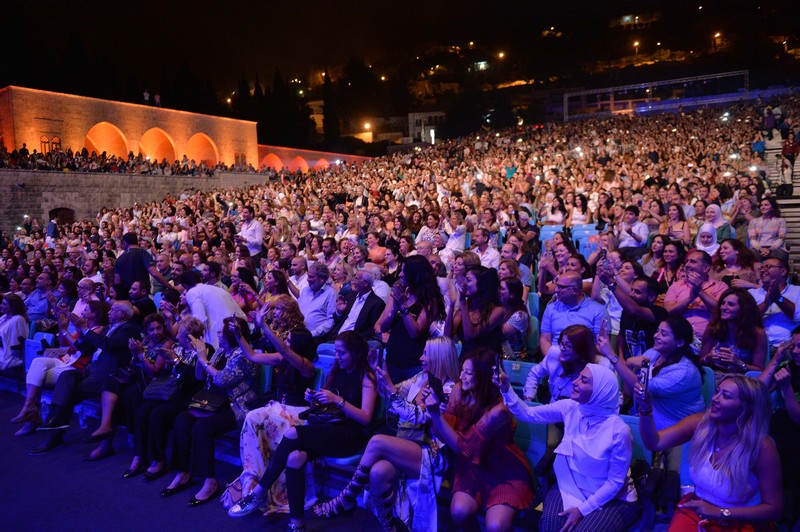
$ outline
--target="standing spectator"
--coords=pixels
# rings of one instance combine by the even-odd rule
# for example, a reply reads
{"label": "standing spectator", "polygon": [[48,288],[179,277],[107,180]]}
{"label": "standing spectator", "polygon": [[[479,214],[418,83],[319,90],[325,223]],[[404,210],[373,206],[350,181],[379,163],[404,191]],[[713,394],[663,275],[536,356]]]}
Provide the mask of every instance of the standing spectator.
{"label": "standing spectator", "polygon": [[139,243],[137,235],[129,232],[122,235],[122,245],[124,252],[116,261],[114,265],[114,284],[123,286],[125,292],[129,291],[133,283],[138,280],[148,278],[148,275],[152,275],[163,287],[169,286],[169,282],[152,262],[152,258],[150,254],[139,248]]}
{"label": "standing spectator", "polygon": [[205,326],[205,341],[213,346],[218,348],[219,334],[222,329],[224,319],[233,316],[246,320],[246,315],[226,290],[211,285],[203,284],[198,273],[194,271],[186,271],[180,277],[180,281],[185,290],[186,303],[193,317],[199,320]]}

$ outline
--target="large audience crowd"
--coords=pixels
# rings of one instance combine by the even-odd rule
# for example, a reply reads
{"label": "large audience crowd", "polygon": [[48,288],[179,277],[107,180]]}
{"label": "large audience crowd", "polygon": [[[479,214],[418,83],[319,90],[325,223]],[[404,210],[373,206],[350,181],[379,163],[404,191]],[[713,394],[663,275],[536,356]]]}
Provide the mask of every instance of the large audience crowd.
{"label": "large audience crowd", "polygon": [[[775,197],[764,139],[782,139],[780,166],[791,169],[799,149],[793,138],[800,100],[796,95],[767,105],[756,103],[670,115],[616,117],[493,131],[363,163],[288,175],[242,190],[187,192],[164,201],[100,211],[95,219],[68,224],[30,219],[1,252],[0,370],[22,373],[21,342],[39,332],[52,333],[55,344],[28,363],[26,401],[13,422],[22,424],[16,435],[45,435],[30,454],[53,452],[62,445],[76,401],[99,399],[102,415],[88,460],[110,457],[116,428],[125,425],[135,445],[126,478],[172,476],[159,495],[169,498],[200,480],[189,507],[219,499],[233,518],[254,512],[290,514],[289,530],[304,530],[308,512],[330,519],[350,511],[367,490],[382,530],[436,530],[438,493],[443,481],[451,485],[450,520],[461,529],[475,530],[482,511],[486,530],[510,530],[517,513],[542,503],[541,531],[627,530],[639,520],[645,492],[632,473],[633,435],[619,413],[638,416],[641,441],[653,454],[653,469],[674,480],[687,463],[691,481],[672,515],[671,530],[767,530],[800,506],[800,403],[800,287],[791,283],[786,224]],[[21,154],[0,156],[4,166],[118,172],[183,172],[188,166],[77,153]],[[309,464],[319,457],[344,457],[363,453],[352,478],[335,498],[318,501]],[[215,475],[215,438],[239,429],[243,473],[228,484]],[[529,462],[514,439],[516,422],[547,424],[548,469]],[[509,364],[536,361],[522,386],[512,386]],[[44,388],[54,388],[48,415],[43,418],[39,403]],[[318,357],[332,355],[336,361],[321,381]],[[702,391],[715,388],[709,403]]]}

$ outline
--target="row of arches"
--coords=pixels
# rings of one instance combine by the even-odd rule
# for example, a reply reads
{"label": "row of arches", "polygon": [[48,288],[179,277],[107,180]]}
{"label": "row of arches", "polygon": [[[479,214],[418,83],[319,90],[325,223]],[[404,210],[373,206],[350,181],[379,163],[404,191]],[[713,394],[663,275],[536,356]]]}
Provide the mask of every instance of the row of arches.
{"label": "row of arches", "polygon": [[135,153],[141,153],[152,160],[160,161],[164,158],[170,163],[180,159],[185,154],[189,159],[193,159],[197,162],[204,161],[208,166],[213,167],[219,162],[219,152],[213,140],[204,133],[197,133],[190,137],[183,151],[179,154],[172,139],[163,129],[156,127],[150,129],[143,134],[140,140],[138,148],[130,145],[122,131],[112,123],[104,121],[94,125],[87,133],[84,142],[86,149],[90,152],[114,154],[118,157],[125,157],[131,150]]}
{"label": "row of arches", "polygon": [[311,166],[306,159],[300,156],[296,156],[287,163],[284,163],[284,161],[274,153],[269,153],[260,162],[261,166],[271,167],[280,170],[286,167],[289,171],[294,172],[299,170],[305,173],[311,168],[318,170],[326,168],[332,163],[322,157]]}

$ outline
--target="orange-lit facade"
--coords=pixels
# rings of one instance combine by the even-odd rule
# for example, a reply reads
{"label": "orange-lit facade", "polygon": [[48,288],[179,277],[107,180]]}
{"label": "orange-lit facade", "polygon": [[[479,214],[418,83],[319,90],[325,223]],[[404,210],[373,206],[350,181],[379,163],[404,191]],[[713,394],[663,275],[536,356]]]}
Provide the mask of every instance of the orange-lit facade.
{"label": "orange-lit facade", "polygon": [[171,163],[186,156],[198,163],[202,160],[211,167],[221,161],[230,164],[245,161],[258,167],[259,157],[255,122],[186,112],[157,107],[104,100],[12,86],[0,89],[0,143],[10,151],[26,143],[28,149],[47,152],[57,147],[79,151],[85,147],[91,152],[114,154],[125,157],[130,152],[159,160],[165,159]]}

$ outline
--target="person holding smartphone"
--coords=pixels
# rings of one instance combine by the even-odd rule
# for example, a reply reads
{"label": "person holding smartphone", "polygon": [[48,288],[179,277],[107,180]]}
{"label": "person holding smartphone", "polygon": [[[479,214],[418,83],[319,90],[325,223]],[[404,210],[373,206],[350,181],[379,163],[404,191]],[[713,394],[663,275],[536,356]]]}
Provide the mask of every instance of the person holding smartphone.
{"label": "person holding smartphone", "polygon": [[432,433],[425,398],[434,393],[443,409],[458,378],[458,355],[453,341],[445,337],[428,339],[421,360],[423,370],[412,378],[395,385],[390,379],[378,351],[375,371],[380,393],[386,402],[388,411],[398,416],[397,436],[377,435],[371,438],[353,477],[340,494],[329,501],[314,506],[313,510],[319,516],[330,518],[349,512],[355,505],[356,496],[368,486],[376,507],[379,521],[384,530],[391,529],[401,520],[411,530],[435,530],[437,525],[436,494],[447,465],[444,443]]}
{"label": "person holding smartphone", "polygon": [[629,428],[619,416],[619,387],[617,377],[613,371],[598,364],[591,363],[586,365],[573,382],[569,397],[547,405],[529,406],[522,402],[511,387],[508,375],[501,371],[492,381],[499,388],[504,402],[515,417],[529,423],[564,423],[564,436],[557,448],[554,466],[557,483],[546,495],[538,530],[545,532],[569,532],[580,526],[582,530],[625,531],[635,523],[640,513],[636,491],[628,473],[632,459],[633,439]]}
{"label": "person holding smartphone", "polygon": [[[694,336],[692,327],[684,317],[670,317],[660,323],[655,333],[653,348],[646,351],[641,356],[622,359],[614,352],[606,335],[599,335],[597,339],[597,351],[609,360],[621,378],[627,394],[640,393],[643,388],[640,376],[634,371],[643,371],[643,361],[648,360],[649,392],[653,398],[653,415],[656,425],[660,430],[674,424],[688,416],[703,411],[705,406],[702,394],[702,375],[694,360],[691,345]],[[681,457],[681,447],[679,446],[665,452],[666,470],[678,472],[680,469]]]}

